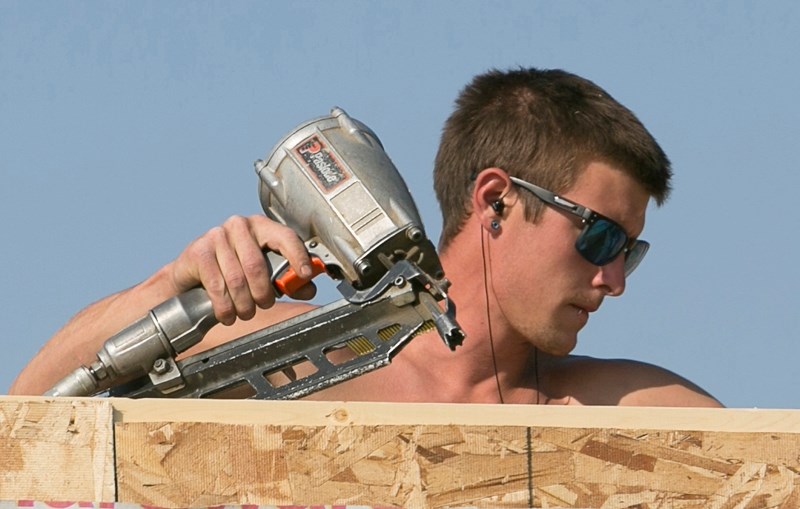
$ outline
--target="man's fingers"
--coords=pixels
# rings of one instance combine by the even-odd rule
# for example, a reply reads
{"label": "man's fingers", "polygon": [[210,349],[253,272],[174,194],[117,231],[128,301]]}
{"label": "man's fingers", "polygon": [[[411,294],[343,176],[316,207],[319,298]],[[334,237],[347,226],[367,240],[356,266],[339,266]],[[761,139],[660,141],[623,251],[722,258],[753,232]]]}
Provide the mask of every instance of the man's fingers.
{"label": "man's fingers", "polygon": [[[294,231],[284,225],[272,221],[262,216],[256,216],[251,224],[255,236],[262,246],[278,253],[286,259],[298,275],[304,279],[310,279],[313,275],[310,258],[304,244]],[[258,220],[259,217],[264,220]]]}
{"label": "man's fingers", "polygon": [[[255,315],[256,307],[269,308],[274,304],[276,295],[270,279],[272,269],[269,265],[264,254],[263,247],[276,252],[287,259],[291,268],[303,279],[310,279],[314,274],[309,256],[303,243],[293,230],[262,215],[256,215],[248,217],[234,216],[225,221],[221,229],[225,235],[213,236],[218,264],[224,279],[226,292],[217,296],[221,307],[217,317],[231,323],[237,318],[250,319]],[[317,288],[313,285],[304,285],[304,287],[292,292],[290,296],[303,300],[313,298]],[[228,300],[232,305],[231,311]]]}
{"label": "man's fingers", "polygon": [[232,301],[234,314],[233,319],[237,318],[249,319],[254,316],[256,308],[252,295],[248,279],[240,260],[239,254],[236,250],[229,237],[225,242],[216,246],[217,258],[221,272],[224,278],[227,296]]}
{"label": "man's fingers", "polygon": [[225,253],[220,253],[219,248],[225,245],[227,236],[221,227],[214,227],[190,245],[182,262],[189,267],[189,272],[194,275],[198,283],[205,288],[212,303],[217,319],[222,323],[228,325],[234,322],[236,315],[236,308],[228,291],[228,287],[223,270],[220,265],[220,256],[226,257]]}
{"label": "man's fingers", "polygon": [[[220,226],[213,228],[197,239],[181,254],[173,265],[173,278],[177,291],[185,291],[194,286],[201,285],[207,290],[217,318],[222,324],[231,325],[237,318],[248,319],[254,317],[257,307],[268,308],[274,304],[276,294],[270,279],[271,269],[264,255],[264,248],[278,253],[288,261],[289,265],[302,280],[309,280],[314,274],[310,258],[302,241],[293,230],[262,215],[255,215],[250,217],[232,216]],[[293,298],[304,299],[312,298],[316,292],[314,285],[305,285],[289,292]]]}
{"label": "man's fingers", "polygon": [[248,308],[245,313],[237,306],[240,318],[249,319],[255,311],[255,306],[266,308],[274,304],[275,294],[270,281],[270,268],[248,220],[238,216],[236,216],[226,221],[226,228],[229,233],[228,237],[237,257],[236,262],[243,276],[247,288]]}

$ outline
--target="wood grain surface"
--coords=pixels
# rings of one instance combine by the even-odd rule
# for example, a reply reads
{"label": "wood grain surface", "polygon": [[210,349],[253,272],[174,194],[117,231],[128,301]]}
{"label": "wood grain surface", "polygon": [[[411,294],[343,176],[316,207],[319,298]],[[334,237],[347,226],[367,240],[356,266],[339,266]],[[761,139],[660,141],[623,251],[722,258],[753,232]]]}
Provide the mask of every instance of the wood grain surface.
{"label": "wood grain surface", "polygon": [[115,479],[112,407],[108,401],[83,399],[49,401],[41,399],[33,400],[2,398],[0,402],[0,499],[41,499],[114,501],[115,497]]}
{"label": "wood grain surface", "polygon": [[355,504],[412,507],[517,507],[758,508],[797,507],[800,502],[800,435],[789,433],[753,433],[580,428],[539,428],[512,426],[378,425],[322,426],[195,423],[121,423],[117,425],[119,499],[173,507],[222,504]]}
{"label": "wood grain surface", "polygon": [[687,509],[762,509],[800,507],[800,412],[789,410],[732,410],[587,407],[571,409],[522,406],[283,402],[13,398],[0,397],[0,499],[77,500],[114,501],[165,507],[200,507],[249,504],[268,505],[324,504],[426,508],[455,507],[493,507]]}

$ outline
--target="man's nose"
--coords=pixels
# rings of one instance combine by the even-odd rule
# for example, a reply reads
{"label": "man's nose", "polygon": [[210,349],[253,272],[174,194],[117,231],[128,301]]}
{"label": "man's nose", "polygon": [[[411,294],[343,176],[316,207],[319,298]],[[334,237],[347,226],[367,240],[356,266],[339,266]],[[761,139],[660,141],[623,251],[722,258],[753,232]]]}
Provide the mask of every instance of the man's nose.
{"label": "man's nose", "polygon": [[620,253],[616,258],[606,265],[598,267],[595,283],[596,285],[604,288],[607,295],[615,297],[622,295],[625,289],[626,282],[624,265],[625,259],[624,253]]}

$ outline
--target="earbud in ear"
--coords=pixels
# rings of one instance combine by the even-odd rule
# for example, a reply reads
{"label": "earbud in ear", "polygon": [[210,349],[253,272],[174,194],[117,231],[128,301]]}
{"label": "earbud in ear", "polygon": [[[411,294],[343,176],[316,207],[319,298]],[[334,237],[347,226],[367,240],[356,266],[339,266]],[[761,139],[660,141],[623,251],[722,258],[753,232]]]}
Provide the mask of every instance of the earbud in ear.
{"label": "earbud in ear", "polygon": [[505,206],[502,200],[494,200],[496,201],[492,202],[491,207],[498,215],[502,215]]}

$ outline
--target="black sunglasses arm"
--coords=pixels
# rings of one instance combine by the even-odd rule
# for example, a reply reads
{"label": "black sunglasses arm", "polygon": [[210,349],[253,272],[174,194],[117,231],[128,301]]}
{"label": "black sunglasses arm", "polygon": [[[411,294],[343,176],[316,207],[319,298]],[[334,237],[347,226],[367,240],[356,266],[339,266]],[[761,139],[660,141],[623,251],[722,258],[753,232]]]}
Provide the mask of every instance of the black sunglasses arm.
{"label": "black sunglasses arm", "polygon": [[545,202],[551,204],[580,217],[586,222],[590,222],[595,214],[592,210],[564,198],[550,191],[515,177],[509,176],[511,182],[527,190]]}

